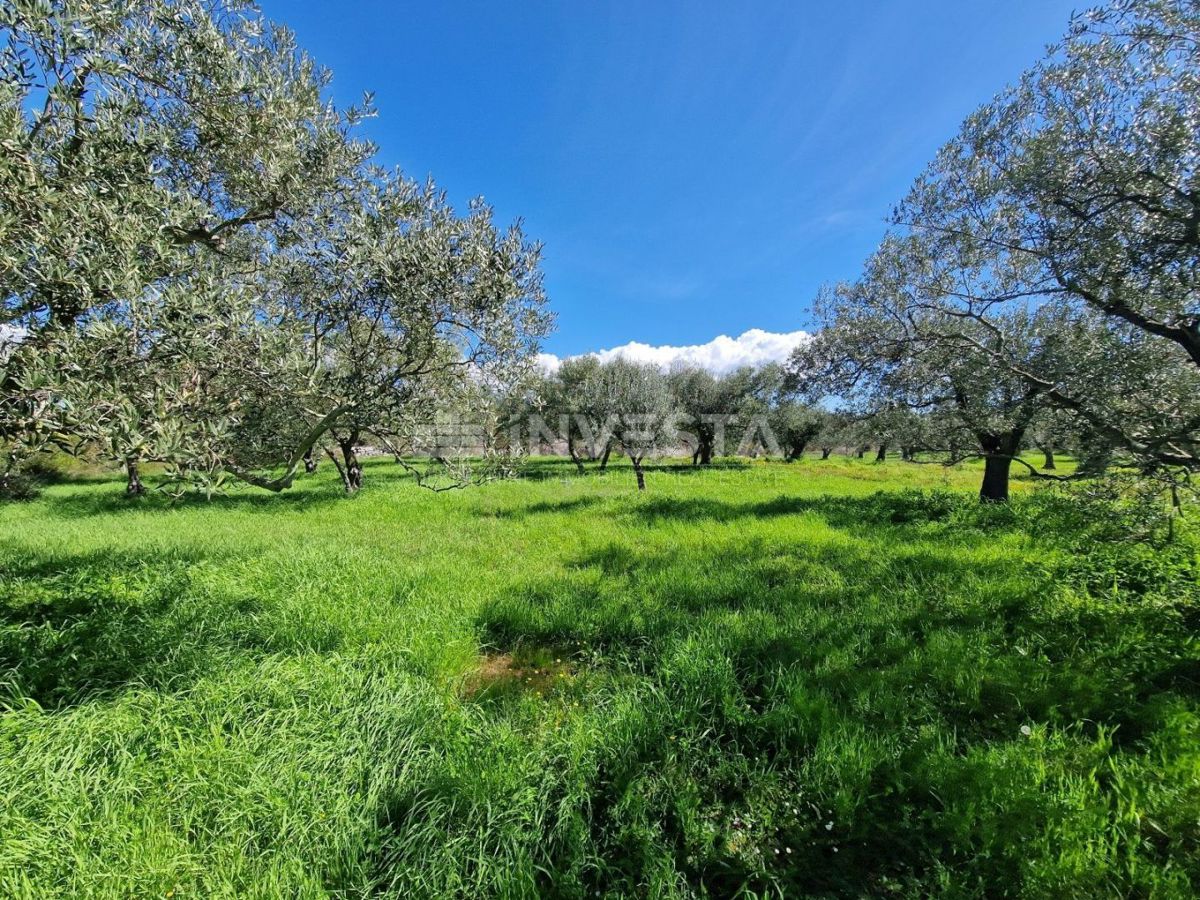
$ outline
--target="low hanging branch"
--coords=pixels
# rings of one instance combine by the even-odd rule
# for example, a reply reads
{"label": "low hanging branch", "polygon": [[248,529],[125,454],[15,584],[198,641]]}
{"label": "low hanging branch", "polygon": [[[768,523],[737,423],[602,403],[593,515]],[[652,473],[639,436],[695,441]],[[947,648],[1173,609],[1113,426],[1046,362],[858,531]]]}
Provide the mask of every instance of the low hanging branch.
{"label": "low hanging branch", "polygon": [[[515,466],[504,467],[499,454],[485,452],[484,461],[493,465],[475,466],[470,463],[451,460],[440,454],[434,454],[429,458],[439,467],[437,471],[424,470],[408,461],[397,446],[387,437],[379,433],[375,435],[392,455],[398,465],[412,476],[418,486],[436,493],[482,485],[515,472]],[[440,476],[450,478],[449,483],[437,483],[430,480]]]}
{"label": "low hanging branch", "polygon": [[262,476],[232,464],[227,465],[228,470],[237,478],[253,486],[277,493],[290,488],[300,467],[304,465],[304,457],[313,448],[323,435],[329,431],[340,417],[352,409],[352,404],[341,404],[326,414],[313,426],[294,450],[285,467],[284,474],[274,478]]}

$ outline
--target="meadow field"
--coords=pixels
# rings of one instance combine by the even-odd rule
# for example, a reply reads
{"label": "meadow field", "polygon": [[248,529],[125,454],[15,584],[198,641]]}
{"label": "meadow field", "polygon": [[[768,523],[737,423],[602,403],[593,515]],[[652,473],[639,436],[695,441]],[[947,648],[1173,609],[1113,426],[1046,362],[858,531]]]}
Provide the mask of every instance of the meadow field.
{"label": "meadow field", "polygon": [[392,461],[368,461],[364,491],[347,499],[329,466],[280,497],[240,488],[211,500],[125,499],[121,479],[79,478],[50,485],[37,500],[0,506],[0,895],[7,897],[732,897],[895,896],[1186,897],[1200,892],[1200,668],[1197,541],[1186,524],[1170,543],[1128,540],[1128,523],[1103,503],[1070,499],[1017,473],[1010,506],[978,504],[979,468],[837,459],[793,463],[746,461],[705,470],[666,463],[651,470],[642,496],[627,465],[579,477],[566,460],[534,460],[522,478],[439,495],[417,488]]}

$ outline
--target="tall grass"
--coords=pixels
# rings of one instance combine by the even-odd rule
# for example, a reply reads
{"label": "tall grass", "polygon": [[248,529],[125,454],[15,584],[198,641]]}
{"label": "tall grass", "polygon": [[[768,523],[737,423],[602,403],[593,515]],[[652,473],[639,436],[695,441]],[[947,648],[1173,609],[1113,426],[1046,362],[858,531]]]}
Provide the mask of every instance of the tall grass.
{"label": "tall grass", "polygon": [[57,484],[35,502],[0,506],[0,896],[508,897],[871,896],[1188,896],[1200,891],[1200,723],[1196,545],[1190,536],[1156,549],[1120,540],[1067,502],[1022,482],[1011,509],[983,509],[972,501],[978,470],[844,460],[693,470],[674,466],[650,473],[647,495],[637,496],[629,470],[577,477],[559,461],[538,461],[528,478],[445,495],[420,491],[386,462],[369,464],[364,493],[347,501],[329,471],[278,498],[242,492],[210,502],[126,501],[117,482]]}

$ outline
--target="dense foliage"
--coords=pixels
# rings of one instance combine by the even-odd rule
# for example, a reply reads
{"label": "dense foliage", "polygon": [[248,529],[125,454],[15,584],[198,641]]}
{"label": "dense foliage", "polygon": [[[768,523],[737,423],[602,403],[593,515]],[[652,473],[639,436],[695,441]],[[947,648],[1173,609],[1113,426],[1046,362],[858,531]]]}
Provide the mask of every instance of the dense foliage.
{"label": "dense foliage", "polygon": [[952,451],[969,444],[990,463],[981,494],[988,500],[1005,499],[1008,467],[1030,427],[1051,417],[1086,443],[1090,459],[1099,461],[1115,450],[1145,473],[1178,481],[1171,473],[1200,467],[1200,296],[1196,280],[1200,257],[1200,89],[1200,8],[1191,0],[1116,3],[1076,18],[1068,36],[1011,88],[967,118],[959,135],[944,147],[894,213],[894,230],[868,262],[859,281],[828,290],[819,310],[824,328],[816,342],[799,350],[793,367],[812,393],[842,393],[860,411],[903,405],[938,417],[944,425],[938,444]]}
{"label": "dense foliage", "polygon": [[140,463],[165,462],[177,481],[216,490],[230,474],[272,491],[288,487],[305,459],[325,450],[340,468],[347,492],[358,490],[361,472],[353,447],[368,429],[391,434],[485,382],[507,383],[518,377],[550,325],[538,269],[538,250],[516,226],[501,230],[482,201],[458,216],[436,189],[371,166],[372,148],[353,134],[368,107],[339,112],[322,96],[329,76],[298,49],[288,31],[267,21],[245,0],[99,3],[14,0],[0,5],[0,145],[0,329],[0,437],[9,453],[0,480],[10,479],[23,456],[48,444],[73,452],[97,448],[127,467],[129,493],[141,493]]}

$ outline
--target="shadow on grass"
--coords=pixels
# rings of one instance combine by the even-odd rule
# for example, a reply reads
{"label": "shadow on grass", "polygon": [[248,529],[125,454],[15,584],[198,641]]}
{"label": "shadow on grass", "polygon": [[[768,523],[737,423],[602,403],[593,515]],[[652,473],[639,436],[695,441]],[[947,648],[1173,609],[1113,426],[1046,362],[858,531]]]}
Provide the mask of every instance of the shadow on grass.
{"label": "shadow on grass", "polygon": [[163,512],[200,508],[271,512],[282,509],[315,509],[348,499],[337,482],[322,477],[310,483],[299,483],[292,489],[277,493],[240,491],[207,497],[192,492],[176,499],[152,489],[141,497],[129,497],[125,495],[122,482],[109,482],[112,490],[83,492],[46,496],[41,500],[54,515],[64,518],[119,515],[135,512]]}
{"label": "shadow on grass", "polygon": [[[539,457],[523,462],[517,477],[529,480],[540,480],[560,478],[569,479],[598,475],[619,473],[633,479],[634,475],[631,465],[626,458],[614,456],[606,469],[601,470],[597,462],[585,462],[584,470],[581,474],[574,462],[565,457]],[[737,471],[750,468],[751,462],[731,457],[719,459],[708,465],[692,465],[689,459],[678,459],[660,460],[643,466],[645,472],[682,475],[693,475],[714,471]]]}
{"label": "shadow on grass", "polygon": [[0,566],[0,679],[14,696],[31,698],[45,708],[64,708],[136,687],[167,691],[184,688],[230,653],[265,648],[268,640],[256,624],[261,605],[253,596],[216,596],[195,583],[192,569],[206,560],[199,556],[179,556],[155,561],[105,552],[72,557],[67,560],[40,559],[19,565]]}
{"label": "shadow on grass", "polygon": [[[1190,630],[1176,606],[1144,603],[1134,595],[1083,599],[1067,591],[1055,564],[947,539],[944,551],[929,532],[921,545],[903,539],[922,521],[945,521],[957,513],[934,497],[867,497],[733,504],[660,498],[645,503],[646,516],[696,520],[816,512],[835,528],[830,535],[788,546],[757,539],[649,550],[631,542],[601,544],[567,562],[558,576],[521,581],[483,608],[478,624],[487,643],[503,649],[526,642],[597,647],[608,664],[640,680],[645,705],[620,721],[626,743],[610,738],[610,756],[585,790],[587,831],[598,858],[611,861],[603,886],[646,884],[648,860],[664,856],[697,895],[886,895],[904,884],[933,886],[950,858],[964,883],[1021,886],[1028,874],[1026,849],[1066,821],[1102,832],[1123,790],[1090,762],[1112,753],[1113,766],[1161,766],[1154,747],[1199,700],[1200,664]],[[1179,865],[1191,837],[1138,845],[1150,866]],[[544,861],[548,885],[572,876],[580,863],[568,854]],[[1071,804],[1090,805],[1088,814],[1063,812]]]}
{"label": "shadow on grass", "polygon": [[[740,503],[708,498],[683,498],[652,496],[621,507],[618,514],[638,519],[649,526],[666,520],[727,523],[743,519],[763,519],[814,514],[833,527],[850,530],[879,526],[912,526],[950,522],[957,513],[967,513],[971,525],[1000,530],[1012,528],[1019,524],[1010,507],[980,507],[973,494],[942,491],[911,491],[880,491],[870,495],[857,497],[829,495],[807,498],[780,496],[773,499]],[[567,514],[611,502],[612,498],[592,495],[587,495],[556,501],[544,501],[491,513],[503,517],[520,518],[530,515]]]}
{"label": "shadow on grass", "polygon": [[[741,534],[666,550],[648,550],[628,541],[606,543],[565,562],[560,578],[524,583],[486,607],[481,623],[488,640],[503,648],[525,638],[554,644],[585,640],[635,660],[650,672],[663,647],[694,635],[714,622],[761,623],[745,633],[746,648],[727,647],[729,658],[742,660],[756,684],[777,669],[805,668],[821,690],[848,700],[864,685],[917,695],[943,678],[948,694],[935,704],[952,728],[982,734],[1005,729],[1031,715],[1062,723],[1086,720],[1122,727],[1121,740],[1142,733],[1138,723],[1151,697],[1165,690],[1192,697],[1200,693],[1200,659],[1184,646],[1195,619],[1193,606],[1144,600],[1142,590],[1156,587],[1152,572],[1116,596],[1092,602],[1060,601],[1065,592],[1094,589],[1106,576],[1150,565],[1136,546],[1108,545],[1095,549],[1105,566],[1098,570],[1075,552],[1046,558],[1021,537],[1026,522],[1013,507],[981,507],[972,496],[912,491],[853,497],[780,498],[746,503],[657,497],[621,510],[649,526],[666,519],[702,524],[813,514],[831,528],[791,544]],[[526,513],[570,512],[592,506],[593,497],[524,507]],[[1117,647],[1111,667],[1098,671],[1095,660]],[[1176,596],[1186,594],[1189,577],[1172,578]]]}

